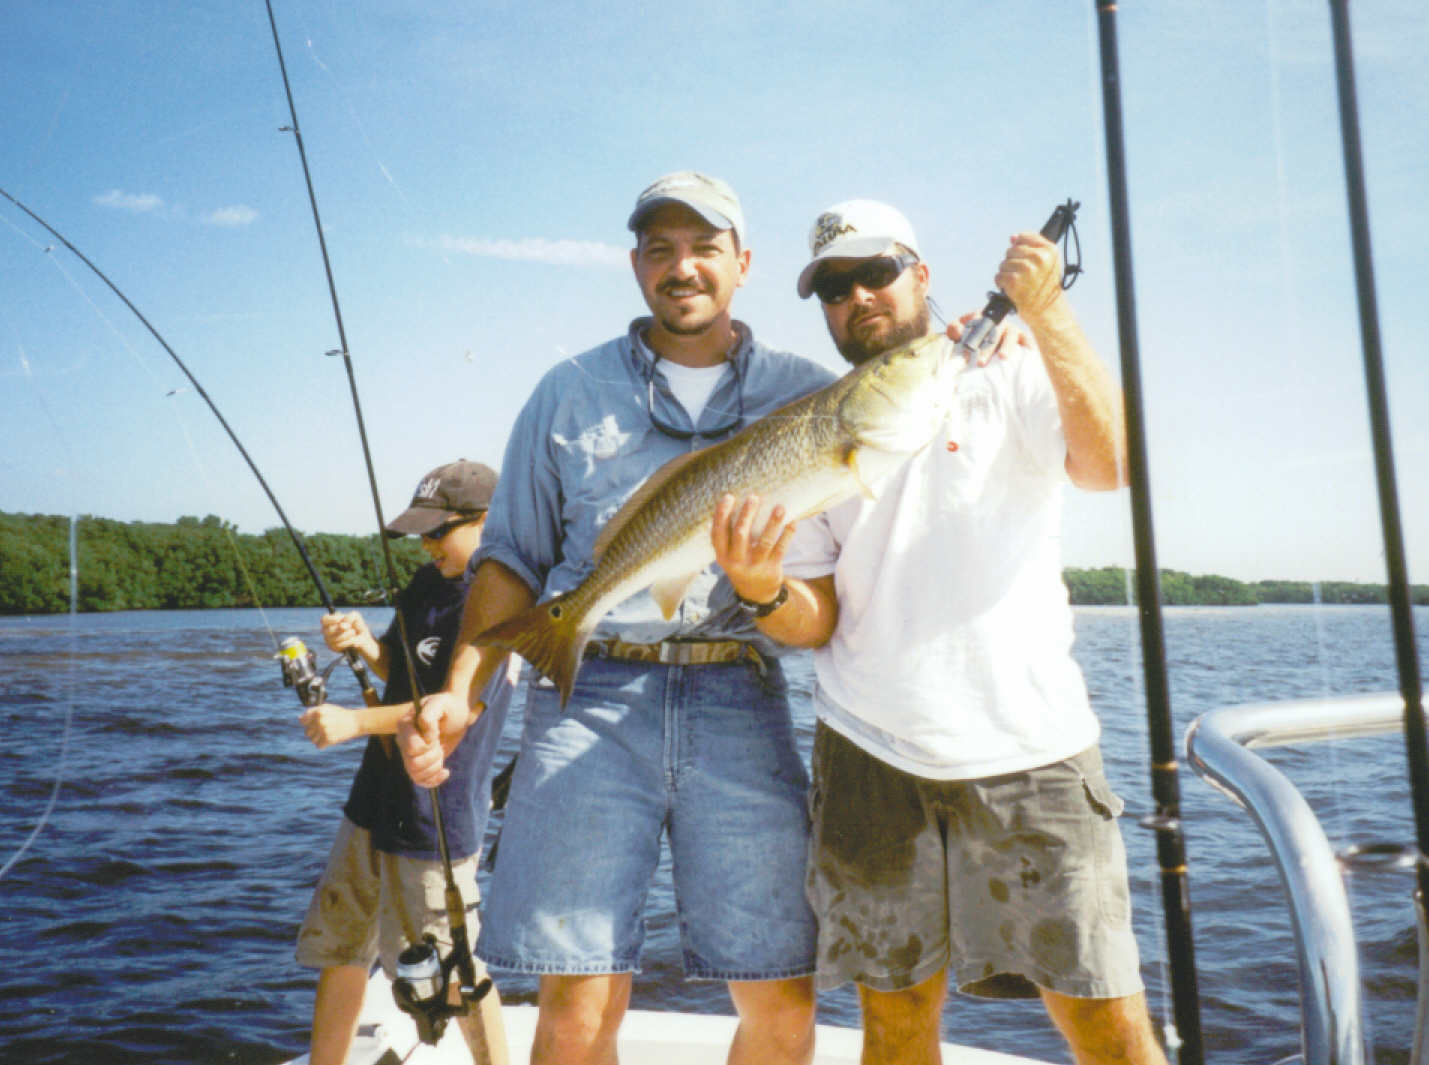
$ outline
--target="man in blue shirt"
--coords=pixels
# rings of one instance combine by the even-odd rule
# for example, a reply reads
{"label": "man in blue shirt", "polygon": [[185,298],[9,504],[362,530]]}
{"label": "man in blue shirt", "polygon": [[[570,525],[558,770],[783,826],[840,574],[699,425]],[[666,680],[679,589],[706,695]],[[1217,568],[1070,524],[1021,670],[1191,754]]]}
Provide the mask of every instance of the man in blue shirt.
{"label": "man in blue shirt", "polygon": [[[533,1062],[615,1061],[615,1039],[639,964],[645,896],[659,858],[662,835],[669,839],[687,977],[726,980],[740,1021],[729,1058],[734,1065],[808,1062],[813,1052],[815,926],[804,895],[807,774],[795,746],[786,689],[774,644],[762,636],[718,568],[712,566],[693,582],[675,615],[667,620],[647,589],[619,605],[600,622],[565,713],[552,682],[536,675],[528,685],[523,739],[477,953],[490,965],[541,975]],[[729,308],[751,264],[740,204],[726,183],[689,171],[664,176],[641,193],[627,223],[637,236],[631,264],[649,311],[623,335],[552,368],[523,407],[510,439],[445,691],[424,702],[419,730],[404,722],[401,737],[408,769],[419,784],[444,780],[443,750],[485,714],[479,693],[506,653],[469,642],[479,633],[545,597],[574,588],[591,569],[597,532],[647,477],[672,458],[708,444],[833,379],[828,370],[757,342]]]}

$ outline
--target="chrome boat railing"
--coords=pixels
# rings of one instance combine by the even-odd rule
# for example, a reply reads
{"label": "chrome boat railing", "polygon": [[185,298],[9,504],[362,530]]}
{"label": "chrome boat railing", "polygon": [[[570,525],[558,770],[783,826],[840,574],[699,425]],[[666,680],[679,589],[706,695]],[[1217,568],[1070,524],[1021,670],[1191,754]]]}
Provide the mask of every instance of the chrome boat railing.
{"label": "chrome boat railing", "polygon": [[[1360,980],[1353,925],[1340,863],[1314,812],[1287,777],[1251,750],[1258,748],[1385,734],[1403,728],[1404,700],[1397,692],[1231,706],[1206,713],[1192,722],[1185,740],[1191,768],[1250,813],[1270,849],[1288,897],[1297,952],[1301,1003],[1303,1059],[1306,1065],[1365,1065],[1365,1051]],[[1421,1038],[1417,1031],[1411,1065],[1420,1065]],[[1423,1028],[1426,1005],[1421,985],[1419,1028]],[[1421,949],[1421,979],[1426,967]]]}

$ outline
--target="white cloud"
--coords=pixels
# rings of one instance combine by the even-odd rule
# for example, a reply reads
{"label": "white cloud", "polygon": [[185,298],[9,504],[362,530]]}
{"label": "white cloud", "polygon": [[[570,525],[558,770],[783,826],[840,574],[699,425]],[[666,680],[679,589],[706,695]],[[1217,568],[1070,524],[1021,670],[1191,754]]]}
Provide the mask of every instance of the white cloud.
{"label": "white cloud", "polygon": [[140,194],[126,193],[118,189],[113,189],[92,198],[96,205],[139,213],[146,213],[160,210],[164,205],[162,198],[154,194]]}
{"label": "white cloud", "polygon": [[628,265],[629,257],[628,249],[601,242],[537,238],[503,239],[475,238],[462,238],[447,235],[439,238],[433,243],[441,250],[488,258],[561,265],[608,267],[622,267]]}
{"label": "white cloud", "polygon": [[232,205],[216,209],[203,215],[202,220],[205,224],[228,227],[239,227],[249,225],[256,221],[259,215],[257,210],[246,205]]}

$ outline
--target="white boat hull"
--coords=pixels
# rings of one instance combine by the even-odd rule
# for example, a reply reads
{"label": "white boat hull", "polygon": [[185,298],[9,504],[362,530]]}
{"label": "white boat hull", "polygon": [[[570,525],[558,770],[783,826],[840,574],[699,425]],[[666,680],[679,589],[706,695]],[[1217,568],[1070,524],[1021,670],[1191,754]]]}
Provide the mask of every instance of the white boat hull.
{"label": "white boat hull", "polygon": [[[737,1022],[732,1016],[629,1010],[618,1038],[621,1065],[724,1065]],[[406,1065],[470,1065],[471,1058],[456,1024],[450,1022],[437,1046],[423,1046],[410,1019],[396,1006],[387,980],[379,967],[370,979],[359,1024],[358,1034],[346,1065],[386,1065],[398,1060]],[[817,1029],[814,1065],[858,1065],[861,1049],[861,1031],[821,1024]],[[512,1065],[528,1063],[538,1010],[531,1005],[507,1005],[502,1007]],[[943,1065],[1043,1065],[1034,1059],[944,1043]],[[286,1065],[309,1065],[306,1053]]]}

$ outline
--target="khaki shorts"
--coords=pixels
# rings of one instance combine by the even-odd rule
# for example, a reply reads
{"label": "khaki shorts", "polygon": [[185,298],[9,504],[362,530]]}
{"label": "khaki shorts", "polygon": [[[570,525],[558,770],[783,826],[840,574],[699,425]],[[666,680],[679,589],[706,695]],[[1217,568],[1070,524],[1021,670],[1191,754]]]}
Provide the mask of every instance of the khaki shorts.
{"label": "khaki shorts", "polygon": [[947,967],[961,991],[987,997],[1036,997],[1038,986],[1076,997],[1113,998],[1142,991],[1137,946],[1132,934],[1125,852],[1116,820],[1123,803],[1109,790],[1096,746],[1068,760],[1021,773],[969,781],[931,781],[893,769],[820,722],[815,737],[808,895],[819,921],[818,986],[826,990],[851,980],[880,992],[912,987]]}
{"label": "khaki shorts", "polygon": [[[335,966],[354,966],[368,969],[380,958],[388,978],[394,977],[396,960],[401,951],[428,932],[435,936],[443,958],[451,948],[450,927],[444,903],[445,879],[441,863],[404,857],[374,850],[369,832],[343,818],[328,861],[299,931],[295,955],[300,965],[320,969]],[[468,942],[474,944],[478,928],[477,910],[479,897],[476,879],[478,855],[453,863],[453,875],[465,906]],[[485,973],[479,959],[476,963],[478,981]]]}

